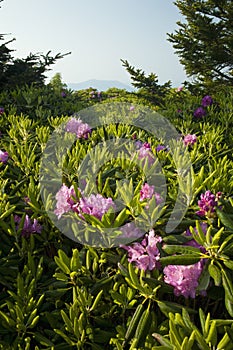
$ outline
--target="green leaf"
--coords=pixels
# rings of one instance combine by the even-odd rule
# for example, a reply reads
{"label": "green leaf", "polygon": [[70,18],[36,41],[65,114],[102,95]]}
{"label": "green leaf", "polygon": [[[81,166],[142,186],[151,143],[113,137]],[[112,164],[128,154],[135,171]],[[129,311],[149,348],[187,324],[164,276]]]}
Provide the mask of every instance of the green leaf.
{"label": "green leaf", "polygon": [[64,261],[63,261],[59,258],[56,256],[55,255],[54,259],[59,268],[66,274],[70,274],[70,270],[68,266],[66,265]]}
{"label": "green leaf", "polygon": [[231,260],[225,260],[224,258],[223,262],[225,266],[231,270],[233,270],[233,261]]}
{"label": "green leaf", "polygon": [[215,346],[217,343],[217,331],[216,324],[215,320],[213,320],[209,329],[208,335],[206,339],[206,342],[208,345],[210,342],[212,346]]}
{"label": "green leaf", "polygon": [[129,216],[127,212],[127,210],[125,207],[117,216],[113,224],[113,227],[118,227],[122,226],[123,223],[127,220]]}
{"label": "green leaf", "polygon": [[39,333],[35,332],[34,335],[35,339],[42,345],[53,347],[54,345],[50,340]]}
{"label": "green leaf", "polygon": [[199,257],[192,254],[181,254],[183,255],[168,256],[160,258],[160,262],[163,266],[172,265],[191,265],[196,263],[200,261],[200,255]]}
{"label": "green leaf", "polygon": [[178,253],[185,254],[194,254],[200,257],[200,250],[201,249],[190,246],[180,245],[168,245],[164,244],[162,248],[167,254],[174,254]]}
{"label": "green leaf", "polygon": [[70,268],[72,271],[77,272],[79,271],[82,265],[81,264],[80,260],[79,253],[78,249],[73,249],[73,252],[70,263]]}
{"label": "green leaf", "polygon": [[216,286],[220,286],[221,285],[222,277],[221,272],[218,266],[217,266],[213,263],[211,262],[208,266],[208,271],[210,275],[213,279]]}
{"label": "green leaf", "polygon": [[218,217],[224,226],[230,228],[232,231],[233,229],[233,221],[228,214],[225,213],[219,209],[216,209],[216,212]]}
{"label": "green leaf", "polygon": [[64,310],[61,310],[61,315],[64,322],[66,326],[68,331],[72,334],[73,334],[73,326],[71,321],[67,315]]}

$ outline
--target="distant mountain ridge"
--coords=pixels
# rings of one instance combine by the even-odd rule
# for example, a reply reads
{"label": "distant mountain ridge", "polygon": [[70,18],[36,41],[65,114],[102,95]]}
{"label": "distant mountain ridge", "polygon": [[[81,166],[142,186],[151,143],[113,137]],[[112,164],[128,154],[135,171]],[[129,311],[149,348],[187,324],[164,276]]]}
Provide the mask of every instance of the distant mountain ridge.
{"label": "distant mountain ridge", "polygon": [[102,80],[93,79],[78,83],[67,83],[68,88],[69,88],[75,91],[77,90],[81,90],[91,88],[89,87],[97,89],[99,91],[104,91],[110,88],[115,88],[113,87],[120,89],[124,89],[130,92],[134,91],[134,88],[131,86],[123,83],[119,81],[113,80]]}

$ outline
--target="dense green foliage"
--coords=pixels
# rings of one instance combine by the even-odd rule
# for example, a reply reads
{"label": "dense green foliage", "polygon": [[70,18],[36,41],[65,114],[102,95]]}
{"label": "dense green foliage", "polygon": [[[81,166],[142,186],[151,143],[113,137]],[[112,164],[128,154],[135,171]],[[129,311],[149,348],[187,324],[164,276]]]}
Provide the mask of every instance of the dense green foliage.
{"label": "dense green foliage", "polygon": [[186,20],[178,23],[179,28],[173,34],[169,34],[169,41],[173,43],[173,46],[180,57],[180,61],[184,66],[187,74],[208,87],[232,85],[233,81],[233,4],[231,0],[179,0],[174,2]]}
{"label": "dense green foliage", "polygon": [[[35,119],[36,103],[26,115],[13,113],[21,98],[21,94],[15,95],[15,105],[0,116],[0,149],[8,152],[10,157],[7,163],[0,163],[0,220],[1,240],[0,263],[0,349],[55,349],[139,349],[144,350],[155,349],[231,349],[233,332],[232,285],[232,271],[233,203],[231,198],[233,189],[232,174],[233,162],[232,158],[233,140],[231,131],[233,123],[232,108],[232,92],[222,92],[212,96],[215,102],[207,108],[207,114],[201,119],[194,119],[193,112],[200,104],[202,96],[193,96],[187,91],[171,90],[159,112],[172,122],[180,134],[196,133],[198,142],[188,149],[193,166],[193,190],[192,201],[184,218],[173,234],[166,234],[165,227],[176,199],[177,189],[177,170],[180,163],[175,163],[170,153],[162,151],[157,154],[167,180],[168,190],[166,201],[167,208],[161,217],[153,226],[156,233],[162,236],[164,243],[162,264],[174,264],[173,254],[181,254],[184,263],[200,259],[200,252],[182,247],[183,232],[201,221],[196,213],[198,197],[207,189],[213,192],[222,191],[223,195],[222,207],[213,221],[205,220],[210,228],[205,238],[200,228],[194,238],[207,248],[206,258],[208,262],[200,280],[200,285],[206,289],[206,295],[197,294],[195,299],[174,296],[172,286],[164,283],[161,270],[141,271],[128,262],[125,250],[118,248],[107,249],[84,246],[67,238],[50,221],[40,196],[39,173],[41,155],[53,130],[69,118],[65,116],[51,116],[52,112],[40,113]],[[131,137],[136,131],[129,125],[112,125],[95,129],[88,140],[77,141],[67,158],[65,168],[65,180],[68,185],[76,182],[79,163],[87,150],[105,137]],[[129,171],[128,166],[116,159],[101,170],[98,178],[102,179],[99,191],[107,196],[114,193],[118,179],[132,176],[135,191],[141,175]],[[42,225],[42,232],[32,234],[27,237],[22,236],[22,223],[18,228],[13,217],[17,214],[24,219],[26,214],[35,219]],[[124,100],[127,93],[120,92],[112,99],[115,89],[101,100],[89,97],[90,91],[80,93],[87,106],[96,103],[100,105]],[[157,140],[141,130],[139,140],[151,142],[153,151],[162,140]],[[32,101],[38,101],[38,91],[32,87],[26,90]],[[59,97],[60,108],[64,111],[67,97],[73,99],[72,93],[67,91],[66,97]],[[137,102],[144,103],[134,93],[127,95],[136,108]],[[138,197],[136,191],[132,201],[132,211]],[[108,180],[109,169],[111,174]]]}
{"label": "dense green foliage", "polygon": [[171,82],[169,81],[162,85],[159,84],[158,77],[155,73],[151,73],[147,76],[146,77],[145,72],[140,69],[135,69],[135,67],[130,66],[129,62],[126,60],[121,60],[123,65],[123,67],[125,67],[131,78],[133,86],[138,89],[138,94],[145,98],[148,101],[154,104],[160,105],[163,101],[166,96],[166,95],[171,87]]}
{"label": "dense green foliage", "polygon": [[[7,43],[0,45],[0,231],[1,235],[0,256],[0,350],[104,350],[232,350],[233,334],[233,140],[232,132],[233,118],[232,62],[227,52],[232,49],[231,32],[231,1],[176,1],[188,21],[187,25],[180,24],[181,30],[169,38],[175,42],[180,39],[177,49],[189,56],[183,56],[188,74],[197,75],[199,80],[212,88],[212,82],[227,82],[227,87],[204,97],[198,86],[196,95],[185,89],[172,89],[169,82],[159,86],[157,76],[152,73],[147,77],[142,70],[131,67],[127,61],[122,61],[138,91],[133,93],[113,88],[103,92],[92,89],[71,92],[62,82],[60,74],[56,74],[48,85],[44,85],[44,73],[61,55],[53,57],[32,55],[23,60],[13,59]],[[120,202],[124,206],[115,212],[107,211],[101,218],[84,211],[72,227],[74,237],[80,237],[79,222],[85,222],[82,239],[72,240],[62,233],[54,223],[48,210],[57,197],[47,189],[59,189],[62,180],[67,187],[74,186],[75,194],[81,196],[82,179],[91,190],[95,184],[98,194]],[[100,240],[95,235],[100,232],[102,241],[109,239],[102,233],[113,225],[116,236],[124,223],[129,223],[138,218],[144,233],[142,237],[133,239],[144,252],[143,258],[160,258],[153,268],[143,268],[130,260],[130,254],[119,244],[109,248],[85,244],[83,238],[91,234],[91,242]],[[67,130],[62,135],[62,125],[67,123],[72,115],[95,119],[95,113],[103,114],[102,124],[95,125],[86,138],[76,137]],[[142,185],[154,178],[158,181],[166,200],[158,216],[158,204],[153,197],[147,202],[141,200]],[[148,160],[135,161],[135,153],[126,158],[125,153],[116,151],[121,139],[130,141],[134,152],[139,143],[145,145],[143,151],[150,151],[154,160],[151,165]],[[191,271],[189,282],[179,295],[175,287],[181,276],[175,272],[172,285],[166,280],[164,270],[169,267]],[[156,124],[152,117],[157,117],[157,129],[165,120],[170,122],[177,131],[176,137],[169,144],[162,132],[158,138],[148,126]],[[177,204],[183,197],[189,203],[184,215],[171,233],[166,230],[170,218],[176,217]],[[200,202],[200,197],[207,191],[219,195],[219,202],[209,212]],[[94,156],[88,163],[89,169],[84,178],[80,178],[80,165],[88,155]],[[53,160],[49,163],[44,154],[51,135],[61,141],[47,149]],[[203,263],[197,285],[193,285],[192,267]],[[149,245],[148,231],[161,238],[156,248]],[[139,123],[145,112],[145,107],[150,107],[151,113],[144,124]],[[107,158],[110,141],[114,144],[115,157]],[[65,154],[64,146],[72,137],[76,139]],[[69,222],[72,212],[62,213],[62,220]],[[184,144],[185,136],[195,136],[192,143]],[[224,32],[216,40],[215,35],[224,24]],[[50,175],[47,188],[43,188],[48,171]],[[209,15],[219,17],[219,21],[211,22]],[[187,175],[187,159],[193,166]],[[162,187],[159,179],[163,175],[166,180]],[[213,45],[220,45],[219,55]],[[201,207],[204,211],[204,215],[197,212]],[[122,107],[114,114],[116,105]],[[75,195],[68,200],[75,201]]]}

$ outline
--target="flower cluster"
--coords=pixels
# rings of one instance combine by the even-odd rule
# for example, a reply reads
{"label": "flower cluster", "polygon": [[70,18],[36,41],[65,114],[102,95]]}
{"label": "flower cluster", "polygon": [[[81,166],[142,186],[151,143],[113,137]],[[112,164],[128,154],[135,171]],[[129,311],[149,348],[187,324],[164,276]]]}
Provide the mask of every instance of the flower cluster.
{"label": "flower cluster", "polygon": [[130,246],[121,245],[121,249],[122,248],[128,251],[128,261],[130,262],[134,262],[139,269],[144,270],[152,270],[159,267],[160,265],[159,261],[160,255],[159,248],[158,250],[157,244],[161,242],[162,242],[162,238],[159,236],[155,236],[154,230],[150,230],[148,235],[147,233],[141,243],[137,242],[134,243]]}
{"label": "flower cluster", "polygon": [[194,117],[199,118],[201,118],[206,115],[206,111],[205,107],[207,107],[213,104],[213,100],[211,96],[207,95],[202,98],[201,106],[197,108],[194,112]]}
{"label": "flower cluster", "polygon": [[127,223],[123,226],[120,229],[120,230],[122,233],[120,237],[123,238],[129,238],[134,239],[134,240],[139,238],[142,237],[143,233],[134,223],[135,222],[131,222]]}
{"label": "flower cluster", "polygon": [[56,208],[54,212],[60,220],[62,214],[72,211],[78,213],[81,218],[83,218],[83,214],[87,214],[92,215],[101,220],[104,214],[108,212],[110,208],[114,209],[116,208],[112,198],[105,198],[100,194],[96,195],[92,194],[88,197],[84,197],[81,191],[80,192],[82,195],[78,200],[72,185],[69,189],[64,183],[57,193],[55,197],[57,202],[56,203]]}
{"label": "flower cluster", "polygon": [[93,195],[92,193],[89,197],[81,197],[79,203],[73,206],[74,211],[77,211],[81,216],[83,212],[84,213],[87,214],[92,215],[101,220],[104,214],[108,212],[111,208],[116,209],[115,205],[112,199],[113,198],[105,198],[100,194]]}
{"label": "flower cluster", "polygon": [[218,200],[219,200],[221,196],[221,192],[219,192],[215,195],[209,190],[204,193],[201,194],[200,199],[199,201],[198,199],[198,205],[200,209],[196,213],[200,216],[205,216],[209,218],[213,218],[215,215],[215,211],[218,204]]}
{"label": "flower cluster", "polygon": [[138,159],[143,160],[145,161],[147,158],[148,162],[149,167],[150,166],[154,163],[155,159],[152,152],[151,147],[149,143],[142,143],[141,141],[137,141],[136,144],[136,146],[138,150]]}
{"label": "flower cluster", "polygon": [[82,138],[87,139],[90,134],[91,134],[91,130],[90,126],[86,123],[83,123],[81,119],[79,118],[77,119],[73,117],[71,118],[70,118],[66,125],[66,131],[72,133],[76,134],[77,138]]}
{"label": "flower cluster", "polygon": [[193,145],[197,142],[197,138],[195,134],[188,134],[183,138],[183,142],[185,146],[188,146]]}
{"label": "flower cluster", "polygon": [[57,202],[56,204],[56,208],[54,212],[57,216],[59,220],[63,214],[68,212],[71,210],[72,210],[73,205],[76,203],[76,195],[73,187],[72,185],[69,189],[64,183],[62,186],[56,194],[55,198]]}
{"label": "flower cluster", "polygon": [[2,107],[0,107],[0,115],[4,113],[4,108]]}
{"label": "flower cluster", "polygon": [[140,191],[140,201],[142,201],[146,199],[152,199],[153,195],[155,198],[157,206],[163,202],[163,200],[159,193],[158,193],[154,191],[154,187],[152,184],[151,186],[147,183],[145,183],[142,187]]}
{"label": "flower cluster", "polygon": [[195,298],[196,293],[196,289],[199,284],[198,280],[203,270],[203,260],[191,265],[169,265],[165,267],[163,271],[164,273],[164,281],[174,287],[174,294],[177,296],[183,295],[186,298],[190,297]]}
{"label": "flower cluster", "polygon": [[[26,215],[24,221],[22,230],[21,235],[26,238],[28,238],[31,234],[36,233],[41,233],[42,227],[38,222],[38,220],[34,219],[30,219],[28,215]],[[14,220],[17,224],[16,228],[18,231],[22,218],[16,215],[14,216]]]}
{"label": "flower cluster", "polygon": [[5,152],[0,150],[0,162],[5,163],[6,163],[9,157],[9,156],[8,152]]}

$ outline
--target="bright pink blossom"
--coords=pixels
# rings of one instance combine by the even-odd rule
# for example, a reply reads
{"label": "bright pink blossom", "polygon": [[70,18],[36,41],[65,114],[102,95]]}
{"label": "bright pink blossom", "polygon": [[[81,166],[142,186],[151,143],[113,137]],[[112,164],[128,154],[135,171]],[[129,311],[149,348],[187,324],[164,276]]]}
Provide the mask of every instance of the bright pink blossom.
{"label": "bright pink blossom", "polygon": [[148,165],[150,166],[154,163],[155,159],[153,154],[149,143],[140,144],[140,140],[138,143],[139,148],[138,151],[138,159],[146,161],[144,160],[148,159]]}
{"label": "bright pink blossom", "polygon": [[154,231],[153,229],[149,231],[149,234],[146,234],[145,237],[141,243],[137,242],[134,243],[130,246],[121,245],[121,249],[122,248],[128,251],[128,261],[130,262],[134,262],[138,268],[146,271],[147,270],[152,270],[160,267],[159,258],[160,260],[160,252],[157,246],[157,244],[161,242],[162,238],[159,236],[155,235]]}
{"label": "bright pink blossom", "polygon": [[91,134],[91,130],[90,126],[86,123],[83,123],[81,119],[79,118],[77,119],[73,117],[71,118],[70,118],[66,125],[66,131],[72,133],[76,134],[77,138],[82,138],[87,139],[90,134]]}
{"label": "bright pink blossom", "polygon": [[9,156],[8,152],[5,152],[0,150],[0,162],[5,163],[6,163],[9,157]]}
{"label": "bright pink blossom", "polygon": [[164,273],[164,281],[174,287],[174,294],[177,296],[183,295],[186,298],[190,297],[195,298],[197,288],[199,284],[199,278],[203,270],[203,260],[191,265],[169,265],[165,267],[163,271]]}
{"label": "bright pink blossom", "polygon": [[74,200],[75,197],[76,199],[76,195],[73,187],[72,185],[69,189],[64,183],[57,193],[55,197],[57,202],[56,203],[56,208],[54,211],[58,218],[59,220],[63,214],[68,212],[73,209],[72,208],[75,203]]}
{"label": "bright pink blossom", "polygon": [[193,145],[197,142],[197,138],[195,134],[188,134],[184,137],[183,141],[185,146]]}
{"label": "bright pink blossom", "polygon": [[162,203],[163,201],[163,200],[159,193],[155,192],[154,190],[154,186],[147,183],[145,183],[140,191],[140,201],[142,201],[146,199],[152,199],[153,195],[154,196],[156,200],[156,204],[158,205]]}

